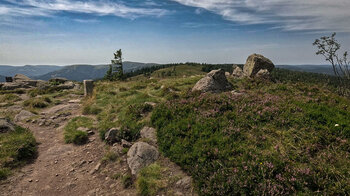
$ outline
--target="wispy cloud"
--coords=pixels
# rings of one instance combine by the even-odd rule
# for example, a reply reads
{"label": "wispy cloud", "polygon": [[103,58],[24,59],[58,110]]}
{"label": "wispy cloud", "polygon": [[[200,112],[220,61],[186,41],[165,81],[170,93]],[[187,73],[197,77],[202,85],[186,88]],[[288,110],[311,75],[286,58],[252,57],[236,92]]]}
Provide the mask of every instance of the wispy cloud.
{"label": "wispy cloud", "polygon": [[224,19],[242,24],[270,24],[286,31],[333,31],[350,32],[350,21],[348,20],[350,17],[350,0],[172,0],[185,5],[205,9],[214,13],[221,15]]}
{"label": "wispy cloud", "polygon": [[76,22],[83,23],[96,23],[101,22],[99,20],[95,19],[72,19]]}
{"label": "wispy cloud", "polygon": [[153,16],[158,17],[166,14],[169,12],[167,10],[158,8],[147,8],[127,6],[121,1],[116,2],[112,2],[107,0],[91,1],[60,0],[4,0],[12,4],[6,4],[0,5],[0,15],[32,16],[47,16],[52,15],[56,13],[61,12],[82,13],[95,15],[100,16],[104,16],[109,15],[133,19],[140,17],[149,16]]}

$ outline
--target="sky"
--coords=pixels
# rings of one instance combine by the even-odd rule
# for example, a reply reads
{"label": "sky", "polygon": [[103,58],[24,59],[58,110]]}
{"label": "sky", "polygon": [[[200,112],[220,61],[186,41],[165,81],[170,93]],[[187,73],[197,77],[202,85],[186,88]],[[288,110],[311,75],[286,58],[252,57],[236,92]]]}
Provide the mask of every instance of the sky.
{"label": "sky", "polygon": [[83,64],[108,64],[113,56],[113,52],[122,48],[124,60],[140,62],[159,63],[193,62],[206,63],[244,63],[249,55],[253,53],[259,53],[269,58],[276,64],[327,64],[322,57],[315,55],[316,49],[312,44],[315,39],[333,32],[337,32],[337,39],[342,45],[342,49],[350,49],[350,0],[143,0],[0,0],[0,65],[24,65],[29,64],[60,65]]}

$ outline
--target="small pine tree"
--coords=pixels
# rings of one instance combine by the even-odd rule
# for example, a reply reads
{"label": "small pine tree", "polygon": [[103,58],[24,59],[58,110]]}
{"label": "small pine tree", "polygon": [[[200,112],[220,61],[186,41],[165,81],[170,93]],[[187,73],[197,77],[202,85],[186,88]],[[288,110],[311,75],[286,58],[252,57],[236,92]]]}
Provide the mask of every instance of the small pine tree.
{"label": "small pine tree", "polygon": [[105,77],[104,75],[104,80],[110,80],[111,82],[112,78],[112,71],[113,73],[112,65],[109,65],[109,69],[107,71]]}
{"label": "small pine tree", "polygon": [[114,53],[114,59],[111,60],[111,64],[109,68],[104,77],[104,79],[111,81],[120,80],[124,80],[125,78],[125,76],[123,71],[122,54],[121,48]]}

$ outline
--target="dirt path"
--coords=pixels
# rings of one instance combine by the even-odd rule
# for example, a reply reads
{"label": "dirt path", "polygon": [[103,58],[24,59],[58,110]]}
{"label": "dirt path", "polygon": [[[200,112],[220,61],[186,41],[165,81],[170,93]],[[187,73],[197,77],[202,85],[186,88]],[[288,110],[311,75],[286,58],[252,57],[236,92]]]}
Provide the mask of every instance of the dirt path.
{"label": "dirt path", "polygon": [[[97,133],[89,137],[89,143],[81,146],[69,144],[65,144],[63,138],[63,128],[68,120],[76,116],[80,115],[80,105],[78,101],[73,102],[64,102],[59,105],[49,108],[40,113],[40,120],[44,122],[35,123],[29,122],[19,124],[24,127],[28,127],[33,132],[36,139],[39,144],[38,149],[38,158],[32,163],[27,165],[8,179],[0,184],[0,195],[16,196],[17,195],[36,196],[40,195],[47,196],[62,195],[66,196],[71,195],[136,195],[135,190],[131,189],[124,189],[120,180],[116,180],[109,178],[114,174],[109,171],[113,171],[122,173],[127,171],[127,165],[121,161],[112,168],[103,164],[101,166],[101,160],[106,150],[104,145],[98,137]],[[66,111],[67,115],[57,115],[64,114]]]}

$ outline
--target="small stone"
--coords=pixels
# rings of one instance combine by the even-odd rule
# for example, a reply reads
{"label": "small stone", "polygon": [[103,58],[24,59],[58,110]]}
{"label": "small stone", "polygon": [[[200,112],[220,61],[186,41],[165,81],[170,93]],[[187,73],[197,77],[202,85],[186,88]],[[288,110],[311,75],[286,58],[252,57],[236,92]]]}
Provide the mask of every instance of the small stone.
{"label": "small stone", "polygon": [[36,180],[36,182],[39,182],[39,180]]}
{"label": "small stone", "polygon": [[126,148],[130,148],[132,145],[133,144],[129,142],[123,139],[122,138],[121,143],[122,147]]}
{"label": "small stone", "polygon": [[90,171],[90,173],[91,175],[98,171],[100,169],[101,165],[101,163],[98,163],[93,170]]}
{"label": "small stone", "polygon": [[55,174],[56,178],[58,175],[59,174]]}
{"label": "small stone", "polygon": [[34,180],[30,179],[27,181],[31,182]]}

